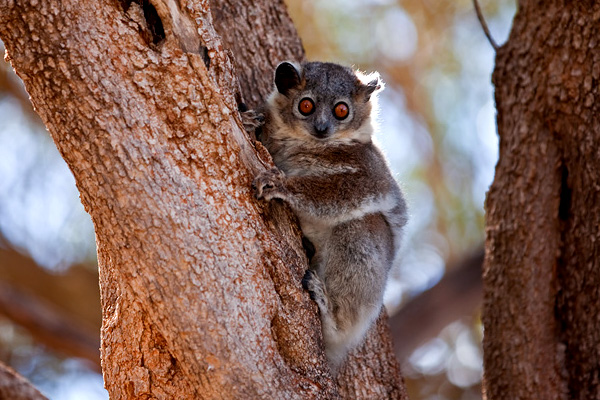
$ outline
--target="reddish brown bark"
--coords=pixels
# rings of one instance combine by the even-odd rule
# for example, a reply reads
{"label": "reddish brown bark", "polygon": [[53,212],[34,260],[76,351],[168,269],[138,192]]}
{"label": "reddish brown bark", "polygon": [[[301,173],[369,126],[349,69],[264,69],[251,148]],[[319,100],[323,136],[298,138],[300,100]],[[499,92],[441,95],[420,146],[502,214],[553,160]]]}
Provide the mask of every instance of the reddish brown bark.
{"label": "reddish brown bark", "polygon": [[[33,102],[76,179],[83,203],[94,222],[97,240],[103,317],[102,338],[102,365],[106,386],[112,398],[338,398],[338,389],[329,374],[321,349],[320,328],[316,308],[299,284],[307,264],[295,222],[281,205],[260,205],[251,197],[250,182],[257,172],[270,165],[267,155],[255,152],[254,145],[241,128],[236,101],[243,97],[253,104],[262,99],[270,85],[272,66],[283,58],[303,55],[281,2],[244,3],[152,1],[157,14],[146,3],[100,2],[89,8],[76,0],[48,2],[0,0],[0,35],[7,48],[8,59],[24,82]],[[368,354],[360,355],[340,383],[340,392],[352,398],[401,398],[405,396],[384,324],[369,336]],[[256,51],[236,52],[237,42],[255,43]],[[239,22],[231,16],[247,15],[248,29],[233,28]],[[223,25],[212,24],[214,14]]]}
{"label": "reddish brown bark", "polygon": [[600,399],[600,243],[598,204],[600,200],[600,130],[598,92],[600,73],[600,53],[597,49],[600,15],[600,4],[590,1],[570,2],[521,0],[509,41],[498,51],[494,76],[500,140],[500,156],[495,179],[487,199],[487,235],[484,280],[484,349],[486,394],[488,399]]}

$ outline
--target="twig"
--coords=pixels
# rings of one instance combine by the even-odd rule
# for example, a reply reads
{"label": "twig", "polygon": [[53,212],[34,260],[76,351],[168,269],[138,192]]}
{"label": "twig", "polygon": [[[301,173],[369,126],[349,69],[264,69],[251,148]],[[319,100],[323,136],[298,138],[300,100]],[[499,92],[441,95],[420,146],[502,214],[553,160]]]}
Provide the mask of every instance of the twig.
{"label": "twig", "polygon": [[473,0],[474,5],[477,17],[488,40],[495,51],[497,51],[499,47],[491,35],[491,34],[488,27],[486,22],[479,5],[478,0]]}

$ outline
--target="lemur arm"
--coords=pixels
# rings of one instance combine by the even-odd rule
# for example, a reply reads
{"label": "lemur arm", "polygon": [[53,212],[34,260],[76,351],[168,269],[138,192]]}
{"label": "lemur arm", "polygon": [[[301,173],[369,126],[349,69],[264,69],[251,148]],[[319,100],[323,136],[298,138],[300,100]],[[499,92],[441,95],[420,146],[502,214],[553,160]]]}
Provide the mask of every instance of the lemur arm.
{"label": "lemur arm", "polygon": [[396,206],[396,200],[394,195],[389,189],[389,183],[385,179],[377,182],[369,176],[363,177],[358,174],[354,177],[344,174],[330,174],[286,177],[282,172],[275,168],[262,173],[255,179],[254,184],[257,199],[263,198],[267,200],[280,199],[289,204],[297,214],[325,220],[348,220],[362,217],[366,214],[387,211]]}

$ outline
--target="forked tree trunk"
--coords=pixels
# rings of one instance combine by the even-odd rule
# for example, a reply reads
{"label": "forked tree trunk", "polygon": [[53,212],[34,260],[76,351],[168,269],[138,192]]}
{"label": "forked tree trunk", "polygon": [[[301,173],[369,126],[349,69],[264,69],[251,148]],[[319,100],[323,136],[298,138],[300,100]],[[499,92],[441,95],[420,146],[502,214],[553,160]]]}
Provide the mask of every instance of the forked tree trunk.
{"label": "forked tree trunk", "polygon": [[158,0],[85,2],[73,0],[0,0],[0,37],[5,43],[8,58],[23,81],[37,110],[74,175],[84,204],[94,223],[97,239],[103,318],[101,354],[105,384],[112,398],[298,399],[361,398],[406,398],[383,317],[340,377],[339,389],[330,377],[321,348],[321,334],[316,308],[299,284],[307,264],[295,222],[281,205],[261,205],[253,199],[249,184],[256,173],[271,164],[267,154],[256,147],[242,129],[236,104],[242,98],[254,107],[271,88],[271,73],[278,60],[303,58],[302,48],[281,1],[192,1]]}
{"label": "forked tree trunk", "polygon": [[485,386],[488,399],[600,399],[600,108],[598,84],[600,79],[600,4],[596,1],[545,1],[521,0],[508,43],[499,50],[493,80],[496,87],[500,156],[495,179],[487,198],[487,249],[484,276],[484,322]]}

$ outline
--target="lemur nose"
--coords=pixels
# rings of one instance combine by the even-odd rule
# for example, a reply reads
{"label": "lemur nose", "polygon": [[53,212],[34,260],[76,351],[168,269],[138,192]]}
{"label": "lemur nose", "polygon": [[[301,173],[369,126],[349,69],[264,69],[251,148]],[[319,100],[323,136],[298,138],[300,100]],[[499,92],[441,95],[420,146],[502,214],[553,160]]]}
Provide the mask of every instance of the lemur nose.
{"label": "lemur nose", "polygon": [[330,126],[327,122],[318,122],[314,124],[314,128],[316,136],[322,138],[326,136],[329,130]]}

